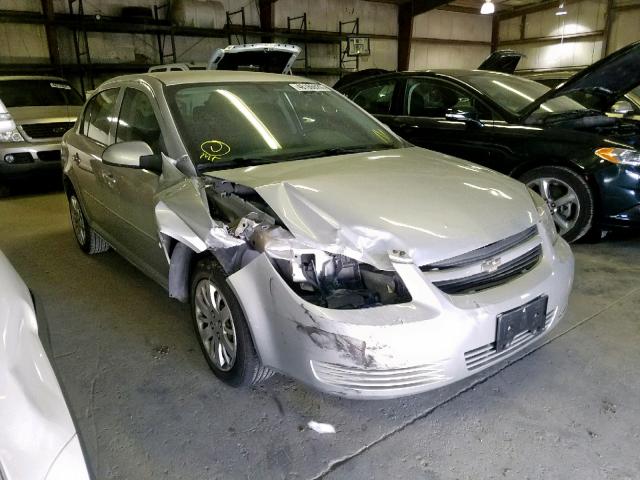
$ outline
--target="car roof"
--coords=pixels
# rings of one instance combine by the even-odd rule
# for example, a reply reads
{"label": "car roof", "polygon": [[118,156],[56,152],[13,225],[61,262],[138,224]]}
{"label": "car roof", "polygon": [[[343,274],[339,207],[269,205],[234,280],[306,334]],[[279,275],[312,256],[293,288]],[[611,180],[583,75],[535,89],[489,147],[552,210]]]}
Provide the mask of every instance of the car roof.
{"label": "car roof", "polygon": [[464,81],[468,76],[479,74],[489,76],[502,77],[507,76],[512,77],[515,75],[500,72],[496,72],[485,70],[457,69],[433,69],[429,70],[417,70],[397,72],[392,72],[365,77],[357,80],[352,83],[348,83],[345,87],[357,84],[375,78],[391,77],[400,75],[403,76],[421,75],[430,76],[446,76],[459,79]]}
{"label": "car roof", "polygon": [[0,81],[15,80],[47,80],[62,81],[66,83],[70,83],[65,79],[60,77],[52,76],[47,76],[25,75],[17,75],[15,76],[0,76]]}
{"label": "car roof", "polygon": [[214,82],[226,83],[243,82],[279,82],[296,83],[309,82],[318,83],[320,82],[303,77],[288,75],[257,72],[235,71],[209,70],[204,71],[200,70],[191,70],[187,71],[151,72],[120,76],[110,79],[101,85],[109,85],[115,83],[130,81],[150,79],[154,79],[168,86],[184,84],[190,84]]}
{"label": "car roof", "polygon": [[532,79],[557,79],[564,80],[568,79],[577,73],[580,69],[572,70],[571,71],[567,70],[548,72],[533,72],[523,73],[522,76]]}

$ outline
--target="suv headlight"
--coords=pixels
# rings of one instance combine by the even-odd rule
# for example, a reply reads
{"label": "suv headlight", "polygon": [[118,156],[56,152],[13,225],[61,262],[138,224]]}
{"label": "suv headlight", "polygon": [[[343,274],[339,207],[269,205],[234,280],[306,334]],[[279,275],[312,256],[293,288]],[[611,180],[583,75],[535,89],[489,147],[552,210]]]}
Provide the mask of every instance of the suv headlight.
{"label": "suv headlight", "polygon": [[596,155],[601,158],[612,163],[633,166],[640,166],[640,152],[636,150],[620,148],[607,147],[605,148],[601,148],[595,151]]}
{"label": "suv headlight", "polygon": [[553,245],[559,237],[552,215],[546,202],[535,191],[528,189],[539,216],[540,221],[548,235]]}
{"label": "suv headlight", "polygon": [[4,143],[13,142],[23,142],[24,140],[23,136],[20,133],[17,129],[15,129],[5,132],[0,132],[0,142],[6,142]]}

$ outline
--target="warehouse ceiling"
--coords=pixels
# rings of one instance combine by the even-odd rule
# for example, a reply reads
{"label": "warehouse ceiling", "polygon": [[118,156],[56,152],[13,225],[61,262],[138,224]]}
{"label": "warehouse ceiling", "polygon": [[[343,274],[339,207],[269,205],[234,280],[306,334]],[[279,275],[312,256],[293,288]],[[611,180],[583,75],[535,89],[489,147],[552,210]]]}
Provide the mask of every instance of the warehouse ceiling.
{"label": "warehouse ceiling", "polygon": [[[548,0],[492,0],[496,7],[496,11],[503,12],[519,8],[532,6],[537,4],[548,3]],[[444,8],[448,7],[453,10],[464,11],[479,13],[482,4],[485,0],[454,0],[446,2],[438,2],[447,4]],[[419,3],[420,0],[369,0],[371,1],[401,5],[411,3],[412,1]]]}

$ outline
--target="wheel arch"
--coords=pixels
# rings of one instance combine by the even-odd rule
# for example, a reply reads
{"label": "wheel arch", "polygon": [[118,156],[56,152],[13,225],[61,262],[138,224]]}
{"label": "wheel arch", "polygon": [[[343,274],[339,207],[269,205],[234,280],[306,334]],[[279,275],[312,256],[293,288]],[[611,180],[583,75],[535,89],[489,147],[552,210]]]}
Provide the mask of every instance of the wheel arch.
{"label": "wheel arch", "polygon": [[564,167],[569,169],[581,177],[586,181],[593,193],[594,207],[595,212],[594,219],[597,223],[600,219],[600,215],[602,210],[602,204],[601,189],[593,174],[589,169],[582,167],[577,163],[569,160],[554,158],[549,158],[544,161],[537,161],[533,160],[522,163],[515,167],[509,174],[512,178],[519,179],[525,173],[536,168],[547,167]]}

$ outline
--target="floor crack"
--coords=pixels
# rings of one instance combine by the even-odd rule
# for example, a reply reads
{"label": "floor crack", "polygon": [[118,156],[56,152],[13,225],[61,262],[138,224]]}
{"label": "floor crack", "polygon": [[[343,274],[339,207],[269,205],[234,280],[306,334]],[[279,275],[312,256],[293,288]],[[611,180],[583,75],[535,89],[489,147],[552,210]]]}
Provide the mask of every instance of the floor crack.
{"label": "floor crack", "polygon": [[489,375],[478,379],[467,386],[456,392],[439,403],[419,414],[392,430],[384,434],[372,442],[363,446],[354,452],[350,454],[335,459],[329,463],[327,467],[309,480],[319,480],[360,455],[375,446],[412,425],[422,420],[430,415],[439,408],[446,405],[464,393],[484,383],[497,375],[512,365],[531,355],[550,343],[578,328],[624,300],[640,291],[639,286],[596,312],[573,325],[567,329],[555,335],[548,338],[532,349],[527,351],[519,356],[513,358],[500,368]]}

